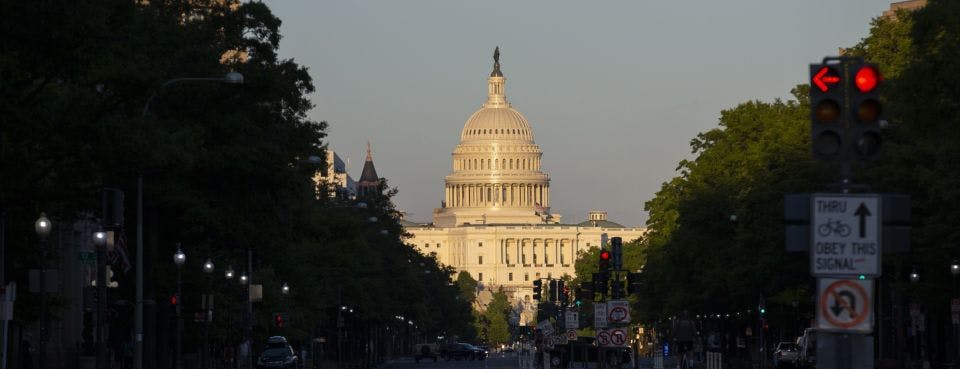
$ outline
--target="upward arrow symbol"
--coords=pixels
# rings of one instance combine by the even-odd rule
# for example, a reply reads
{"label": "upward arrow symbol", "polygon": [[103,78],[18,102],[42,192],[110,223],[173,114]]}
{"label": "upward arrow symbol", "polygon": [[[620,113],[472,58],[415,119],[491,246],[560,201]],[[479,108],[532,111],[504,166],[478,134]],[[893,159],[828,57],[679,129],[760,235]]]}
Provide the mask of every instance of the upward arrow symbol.
{"label": "upward arrow symbol", "polygon": [[859,217],[859,234],[860,238],[866,238],[866,217],[871,216],[871,213],[865,204],[865,203],[861,202],[861,203],[854,213],[854,215]]}

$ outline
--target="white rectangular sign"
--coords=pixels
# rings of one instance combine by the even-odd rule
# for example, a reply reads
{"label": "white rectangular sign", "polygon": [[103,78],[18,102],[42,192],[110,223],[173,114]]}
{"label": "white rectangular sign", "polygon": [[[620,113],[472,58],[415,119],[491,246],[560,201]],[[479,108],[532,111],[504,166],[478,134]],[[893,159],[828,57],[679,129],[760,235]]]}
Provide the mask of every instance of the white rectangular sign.
{"label": "white rectangular sign", "polygon": [[602,329],[607,327],[607,304],[603,302],[599,302],[594,304],[594,329]]}
{"label": "white rectangular sign", "polygon": [[571,309],[568,309],[565,314],[565,328],[570,329],[579,329],[579,313]]}
{"label": "white rectangular sign", "polygon": [[881,234],[882,228],[881,201],[879,196],[875,194],[856,195],[846,194],[814,194],[811,198],[811,233],[810,264],[811,276],[879,276],[881,272],[880,260],[881,254]]}

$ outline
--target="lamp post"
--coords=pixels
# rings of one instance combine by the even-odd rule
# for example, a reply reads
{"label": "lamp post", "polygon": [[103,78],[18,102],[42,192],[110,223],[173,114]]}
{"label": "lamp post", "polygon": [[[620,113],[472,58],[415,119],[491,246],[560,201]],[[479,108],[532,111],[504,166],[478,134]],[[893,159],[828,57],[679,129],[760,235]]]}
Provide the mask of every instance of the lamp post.
{"label": "lamp post", "polygon": [[176,322],[177,326],[177,331],[175,347],[175,369],[182,369],[182,336],[183,332],[182,305],[182,282],[181,275],[182,267],[185,262],[186,256],[178,243],[173,259],[177,269],[177,303],[175,307]]}
{"label": "lamp post", "polygon": [[[922,363],[920,347],[920,332],[919,312],[915,314],[912,310],[911,313],[911,322],[913,337],[913,352],[914,354],[912,364],[913,368],[922,368]],[[914,268],[909,275],[910,284],[916,285],[920,282],[920,273]]]}
{"label": "lamp post", "polygon": [[96,273],[95,286],[98,297],[95,311],[96,323],[95,338],[96,369],[106,369],[108,366],[109,355],[106,343],[106,327],[107,287],[108,284],[106,274],[106,248],[110,234],[102,230],[94,233],[94,240],[96,256]]}
{"label": "lamp post", "polygon": [[208,284],[207,293],[203,298],[204,306],[203,324],[204,328],[204,338],[203,351],[201,357],[201,368],[206,369],[210,366],[208,364],[210,351],[209,344],[209,327],[211,320],[211,316],[213,308],[213,300],[211,291],[212,289],[212,280],[209,276],[214,272],[214,264],[211,259],[208,258],[203,265],[203,272],[208,275]]}
{"label": "lamp post", "polygon": [[[142,170],[138,173],[137,182],[137,200],[136,253],[135,268],[136,272],[135,293],[135,311],[134,324],[135,328],[134,347],[134,369],[143,369],[143,337],[144,333],[143,318],[143,289],[143,271],[144,267],[143,260],[143,177]],[[147,100],[142,111],[141,118],[146,118],[149,114],[150,108],[158,93],[168,86],[180,83],[195,82],[220,82],[230,84],[244,84],[244,76],[237,72],[230,72],[222,77],[196,78],[176,78],[165,81],[153,92]]]}
{"label": "lamp post", "polygon": [[45,213],[41,213],[39,218],[35,222],[35,230],[39,238],[39,249],[40,253],[39,262],[40,273],[39,277],[40,293],[40,309],[41,321],[39,343],[38,347],[39,351],[38,364],[38,369],[46,369],[45,364],[48,318],[46,288],[46,275],[47,241],[49,235],[52,227],[50,220],[46,217]]}
{"label": "lamp post", "polygon": [[954,356],[954,368],[960,366],[960,311],[954,310],[960,301],[960,293],[958,293],[958,276],[960,276],[960,261],[954,259],[950,265],[950,272],[952,276],[952,291],[953,298],[951,302],[951,319],[953,324],[954,342],[955,347]]}

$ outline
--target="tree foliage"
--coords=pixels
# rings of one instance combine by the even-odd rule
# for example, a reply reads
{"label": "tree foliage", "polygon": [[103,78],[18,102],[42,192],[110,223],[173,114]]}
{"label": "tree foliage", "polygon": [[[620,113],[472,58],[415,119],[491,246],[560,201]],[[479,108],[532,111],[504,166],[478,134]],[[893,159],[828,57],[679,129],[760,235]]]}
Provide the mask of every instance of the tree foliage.
{"label": "tree foliage", "polygon": [[[422,333],[471,332],[469,307],[452,284],[452,271],[406,245],[391,198],[395,189],[367,198],[368,206],[360,209],[355,202],[316,196],[311,177],[319,168],[304,159],[323,155],[327,123],[309,120],[307,113],[313,106],[307,97],[315,89],[307,69],[292,60],[278,58],[280,21],[264,3],[214,0],[165,0],[157,1],[58,1],[5,3],[2,29],[5,37],[0,54],[0,170],[0,209],[6,221],[6,261],[15,279],[23,281],[35,258],[32,223],[43,210],[60,226],[99,212],[98,189],[105,187],[121,188],[126,194],[125,235],[131,252],[135,236],[136,178],[143,175],[148,298],[164,301],[174,286],[174,267],[169,260],[179,242],[189,257],[184,270],[184,303],[189,310],[197,308],[201,291],[213,290],[225,314],[217,329],[235,332],[240,321],[241,287],[217,282],[223,268],[231,264],[238,273],[246,269],[248,251],[252,256],[253,282],[264,285],[264,300],[256,305],[258,335],[270,330],[270,314],[284,309],[293,315],[292,329],[301,334],[334,327],[337,311],[343,304],[355,309],[357,322],[394,324],[398,315],[410,318]],[[242,86],[200,80],[165,84],[178,77],[218,77],[232,71],[244,74]],[[121,286],[117,296],[132,301],[133,271],[116,276]],[[213,276],[203,274],[198,264],[210,257],[219,269]],[[16,309],[21,322],[33,321],[33,309]],[[281,297],[279,285],[289,283],[292,293]],[[28,298],[18,299],[18,304],[36,304]]]}

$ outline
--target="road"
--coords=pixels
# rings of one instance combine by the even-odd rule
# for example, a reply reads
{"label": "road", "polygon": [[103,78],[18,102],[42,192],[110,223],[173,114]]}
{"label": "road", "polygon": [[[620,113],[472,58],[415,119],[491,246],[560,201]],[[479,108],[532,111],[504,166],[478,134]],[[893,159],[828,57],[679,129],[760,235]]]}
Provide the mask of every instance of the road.
{"label": "road", "polygon": [[518,360],[517,356],[511,355],[494,354],[485,360],[475,361],[464,360],[458,361],[457,360],[445,361],[441,359],[436,362],[429,360],[425,360],[416,364],[412,358],[401,358],[392,360],[382,367],[389,369],[490,369],[517,369],[518,365]]}

